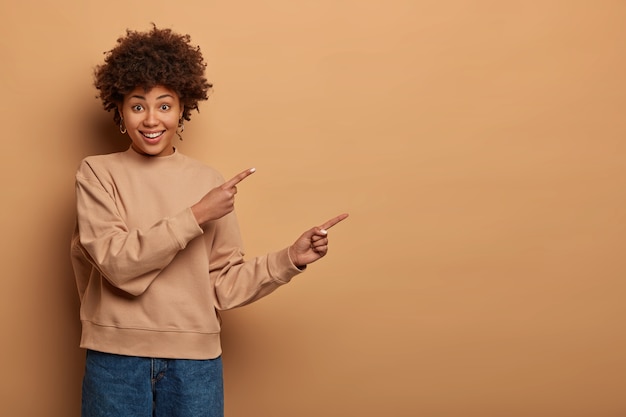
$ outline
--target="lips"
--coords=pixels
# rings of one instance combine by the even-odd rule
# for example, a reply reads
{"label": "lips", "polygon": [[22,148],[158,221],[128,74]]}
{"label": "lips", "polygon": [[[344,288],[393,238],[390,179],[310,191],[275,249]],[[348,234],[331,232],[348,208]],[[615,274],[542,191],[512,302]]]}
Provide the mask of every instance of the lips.
{"label": "lips", "polygon": [[141,132],[142,135],[147,142],[152,143],[156,143],[158,142],[165,131],[160,131],[156,132]]}

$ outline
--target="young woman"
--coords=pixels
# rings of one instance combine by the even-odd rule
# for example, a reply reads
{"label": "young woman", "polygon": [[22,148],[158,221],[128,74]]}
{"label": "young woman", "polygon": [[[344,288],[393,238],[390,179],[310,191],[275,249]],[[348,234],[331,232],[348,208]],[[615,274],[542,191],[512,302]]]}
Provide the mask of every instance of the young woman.
{"label": "young woman", "polygon": [[237,184],[253,173],[255,169],[247,169],[228,181],[212,168],[180,153],[174,145],[191,113],[207,95],[211,85],[204,76],[205,64],[199,48],[190,44],[190,36],[155,27],[147,32],[128,31],[95,70],[95,84],[105,109],[112,112],[122,134],[128,134],[132,145],[124,152],[86,157],[76,172],[77,227],[72,240],[72,258],[81,304],[80,316],[82,325],[81,347],[87,349],[82,402],[82,417],[125,416],[162,417],[223,416],[223,393],[219,311],[252,303],[285,284],[328,251],[328,228],[348,217],[343,214],[305,232],[291,245],[277,252],[245,261],[237,220],[233,211]]}

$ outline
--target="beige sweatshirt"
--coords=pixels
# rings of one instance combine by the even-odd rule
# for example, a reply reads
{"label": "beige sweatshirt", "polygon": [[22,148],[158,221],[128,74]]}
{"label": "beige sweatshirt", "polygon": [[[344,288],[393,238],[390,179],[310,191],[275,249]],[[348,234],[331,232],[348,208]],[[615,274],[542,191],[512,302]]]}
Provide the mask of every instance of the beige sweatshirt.
{"label": "beige sweatshirt", "polygon": [[81,162],[76,175],[77,227],[71,243],[71,256],[81,303],[80,316],[82,327],[81,347],[116,354],[162,358],[203,359],[215,358],[221,354],[219,310],[225,310],[248,304],[270,293],[301,272],[290,260],[286,249],[245,261],[236,215],[231,213],[200,228],[190,208],[209,191],[225,181],[217,171],[176,151],[171,156],[151,157],[140,154],[131,149],[124,152],[88,157]]}

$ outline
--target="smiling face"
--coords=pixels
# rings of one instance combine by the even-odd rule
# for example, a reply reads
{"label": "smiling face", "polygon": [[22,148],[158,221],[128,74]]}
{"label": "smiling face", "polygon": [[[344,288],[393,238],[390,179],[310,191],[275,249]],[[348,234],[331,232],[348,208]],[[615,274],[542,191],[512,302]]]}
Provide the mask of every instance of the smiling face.
{"label": "smiling face", "polygon": [[133,149],[141,154],[153,156],[165,156],[170,155],[175,151],[172,144],[175,136],[179,121],[183,112],[178,95],[174,91],[162,86],[157,86],[147,91],[140,86],[125,96],[122,104],[118,109],[123,118],[123,122],[131,139]]}

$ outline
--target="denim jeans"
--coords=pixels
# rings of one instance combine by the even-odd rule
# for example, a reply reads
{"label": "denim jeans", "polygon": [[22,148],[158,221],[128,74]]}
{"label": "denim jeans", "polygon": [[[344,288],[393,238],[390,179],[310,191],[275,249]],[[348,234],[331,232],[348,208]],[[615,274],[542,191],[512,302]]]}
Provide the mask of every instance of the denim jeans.
{"label": "denim jeans", "polygon": [[221,358],[206,360],[160,359],[117,355],[88,350],[87,352],[82,392],[82,417],[224,417],[222,363]]}

